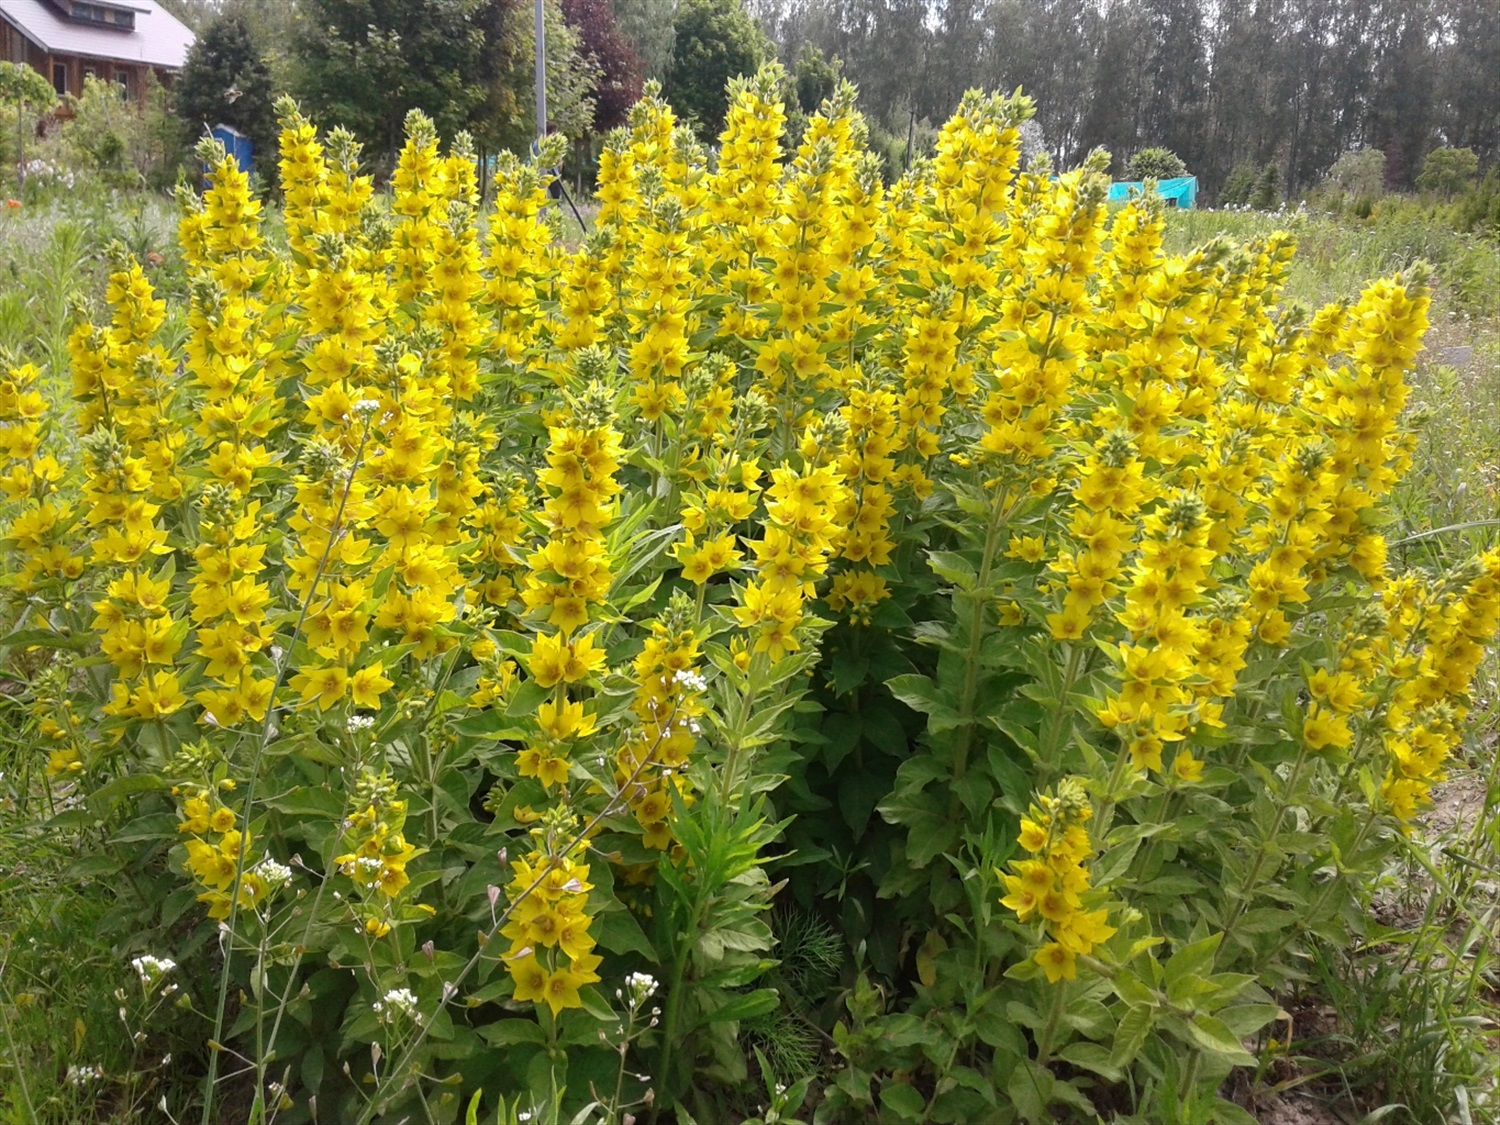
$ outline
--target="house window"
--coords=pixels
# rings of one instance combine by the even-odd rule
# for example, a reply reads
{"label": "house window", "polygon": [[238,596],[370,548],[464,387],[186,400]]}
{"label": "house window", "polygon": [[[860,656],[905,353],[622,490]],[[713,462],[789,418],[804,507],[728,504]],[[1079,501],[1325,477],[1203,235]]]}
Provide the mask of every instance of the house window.
{"label": "house window", "polygon": [[56,93],[61,96],[68,94],[68,67],[66,63],[54,62],[52,68],[52,81]]}
{"label": "house window", "polygon": [[114,81],[119,88],[121,96],[124,100],[129,100],[131,93],[131,71],[124,68],[116,68],[114,74]]}

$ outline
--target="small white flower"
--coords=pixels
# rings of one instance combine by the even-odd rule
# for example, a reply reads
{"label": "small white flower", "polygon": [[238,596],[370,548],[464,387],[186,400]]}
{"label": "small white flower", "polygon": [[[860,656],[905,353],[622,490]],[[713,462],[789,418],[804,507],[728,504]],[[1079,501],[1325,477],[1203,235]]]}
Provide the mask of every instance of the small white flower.
{"label": "small white flower", "polygon": [[656,990],[658,986],[658,981],[648,973],[632,972],[626,977],[626,985],[630,992],[630,1004],[632,1008],[642,1005]]}
{"label": "small white flower", "polygon": [[65,1079],[73,1086],[82,1087],[104,1078],[104,1072],[100,1067],[92,1065],[79,1066],[70,1064]]}
{"label": "small white flower", "polygon": [[390,989],[381,1001],[376,1001],[373,1005],[373,1010],[384,1022],[391,1022],[399,1016],[411,1017],[415,1015],[418,1002],[417,997],[408,988]]}
{"label": "small white flower", "polygon": [[347,731],[352,734],[357,732],[372,729],[375,721],[373,716],[355,714],[348,718],[346,726]]}
{"label": "small white flower", "polygon": [[688,670],[680,670],[675,672],[673,678],[675,682],[686,686],[691,690],[701,692],[706,690],[707,681],[701,674]]}
{"label": "small white flower", "polygon": [[355,412],[364,415],[369,415],[379,408],[380,404],[378,400],[369,398],[359,400],[352,405]]}
{"label": "small white flower", "polygon": [[176,963],[168,958],[160,958],[147,954],[133,958],[131,964],[139,976],[141,983],[149,989],[163,977],[176,968]]}
{"label": "small white flower", "polygon": [[283,887],[290,883],[293,875],[290,868],[277,862],[267,854],[260,863],[254,869],[268,885],[274,888]]}

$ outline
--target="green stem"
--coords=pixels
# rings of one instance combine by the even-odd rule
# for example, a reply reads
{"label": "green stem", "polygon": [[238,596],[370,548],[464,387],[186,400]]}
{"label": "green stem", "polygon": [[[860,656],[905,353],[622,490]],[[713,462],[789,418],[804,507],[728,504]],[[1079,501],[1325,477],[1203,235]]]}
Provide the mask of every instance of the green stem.
{"label": "green stem", "polygon": [[37,1121],[41,1120],[33,1103],[26,1080],[24,1065],[17,1051],[11,1029],[8,1013],[9,996],[3,990],[3,984],[0,984],[0,1027],[4,1032],[8,1055],[15,1070],[17,1086],[22,1102],[26,1108],[28,1120]]}
{"label": "green stem", "polygon": [[1067,698],[1075,684],[1084,650],[1081,644],[1068,645],[1069,653],[1056,709],[1051,720],[1043,750],[1047,757],[1043,764],[1047,764],[1060,756],[1064,745],[1058,740],[1064,724],[1068,717],[1067,706]]}
{"label": "green stem", "polygon": [[[701,892],[695,899],[689,924],[684,931],[674,957],[672,972],[662,1027],[662,1049],[660,1059],[659,1079],[664,1082],[671,1083],[678,1023],[681,1017],[684,982],[688,958],[707,903]],[[652,1121],[658,1119],[660,1111],[659,1105]]]}
{"label": "green stem", "polygon": [[741,702],[733,729],[732,742],[724,764],[720,787],[720,802],[729,808],[745,740],[751,710],[758,692],[755,673],[757,668],[753,663],[749,681],[741,697]]}
{"label": "green stem", "polygon": [[[604,819],[623,807],[621,797],[636,781],[648,762],[654,759],[670,723],[670,718],[657,740],[619,787],[613,798],[589,819],[557,854],[549,856],[548,861],[532,880],[492,922],[490,929],[482,937],[475,951],[453,979],[445,983],[439,1010],[458,994],[459,988],[479,964],[488,946],[508,923],[511,916],[545,881],[557,867],[561,857],[570,855],[582,844],[592,836]],[[420,1029],[389,1068],[387,1078],[379,1083],[367,1102],[358,1119],[361,1125],[370,1121],[377,1111],[384,1112],[387,1086],[395,1077],[405,1072],[407,1063],[425,1041],[434,1023],[437,1012],[433,1012],[421,1020]]]}
{"label": "green stem", "polygon": [[1303,742],[1287,782],[1284,798],[1280,803],[1272,826],[1262,841],[1248,875],[1236,894],[1234,903],[1222,928],[1226,936],[1244,912],[1258,883],[1263,868],[1272,851],[1272,846],[1290,808],[1307,758],[1307,744]]}
{"label": "green stem", "polygon": [[977,691],[990,577],[999,544],[999,534],[1008,513],[1007,493],[1001,490],[992,506],[975,587],[970,596],[972,606],[970,615],[968,647],[965,659],[965,676],[960,697],[959,716],[959,739],[953,765],[953,775],[955,782],[964,776],[973,742],[975,725],[972,720]]}
{"label": "green stem", "polygon": [[1054,1040],[1066,1006],[1068,981],[1059,981],[1053,988],[1052,1004],[1045,1024],[1038,1038],[1038,1049],[1037,1064],[1045,1066],[1051,1057]]}

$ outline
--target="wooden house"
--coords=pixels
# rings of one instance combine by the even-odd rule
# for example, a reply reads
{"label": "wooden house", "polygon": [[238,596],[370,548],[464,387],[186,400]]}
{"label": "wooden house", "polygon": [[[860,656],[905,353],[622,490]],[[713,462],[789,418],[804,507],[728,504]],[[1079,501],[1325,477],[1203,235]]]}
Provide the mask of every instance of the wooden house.
{"label": "wooden house", "polygon": [[118,83],[127,97],[144,101],[149,73],[168,86],[182,67],[195,37],[190,30],[153,0],[0,0],[0,59],[29,65],[49,80],[59,94],[81,95],[86,76]]}

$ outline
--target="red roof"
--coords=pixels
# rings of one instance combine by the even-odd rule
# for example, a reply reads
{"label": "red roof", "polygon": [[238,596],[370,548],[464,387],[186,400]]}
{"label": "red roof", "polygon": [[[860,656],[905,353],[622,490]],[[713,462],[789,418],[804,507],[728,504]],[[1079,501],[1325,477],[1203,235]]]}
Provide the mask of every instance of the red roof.
{"label": "red roof", "polygon": [[195,38],[190,30],[153,0],[128,0],[128,4],[112,3],[109,7],[128,7],[136,13],[133,30],[85,24],[68,18],[46,0],[0,0],[0,18],[17,28],[24,37],[48,53],[70,55],[153,66],[168,69],[181,69]]}

